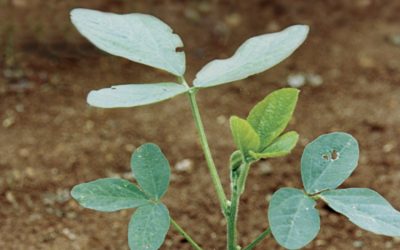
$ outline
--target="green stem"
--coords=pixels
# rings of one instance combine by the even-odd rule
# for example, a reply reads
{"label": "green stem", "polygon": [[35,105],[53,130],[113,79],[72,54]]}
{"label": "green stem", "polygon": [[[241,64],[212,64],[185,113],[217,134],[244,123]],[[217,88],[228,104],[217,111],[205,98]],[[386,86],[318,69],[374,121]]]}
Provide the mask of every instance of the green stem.
{"label": "green stem", "polygon": [[222,211],[222,212],[226,217],[227,207],[227,201],[225,193],[217,170],[210,150],[205,132],[201,117],[195,96],[197,90],[192,88],[188,92],[190,102],[193,115],[197,130],[199,134],[201,144],[205,157],[209,171],[211,175],[212,181],[216,191],[217,195]]}
{"label": "green stem", "polygon": [[256,246],[264,239],[269,235],[271,231],[270,227],[268,227],[265,231],[260,234],[256,239],[247,246],[241,250],[251,250]]}
{"label": "green stem", "polygon": [[230,250],[237,250],[237,219],[239,206],[240,196],[240,192],[238,188],[238,175],[237,177],[238,172],[234,171],[232,174],[231,182],[231,204],[229,208],[229,213],[227,219],[227,242],[228,240],[227,249]]}
{"label": "green stem", "polygon": [[202,249],[187,233],[182,229],[176,221],[171,218],[170,219],[170,220],[172,224],[179,233],[189,242],[194,249],[198,250],[202,250]]}
{"label": "green stem", "polygon": [[231,183],[232,181],[231,190],[231,204],[228,218],[227,227],[228,250],[238,250],[237,239],[237,223],[239,207],[240,199],[242,193],[243,193],[250,166],[250,163],[244,162],[237,170],[233,170],[232,174]]}

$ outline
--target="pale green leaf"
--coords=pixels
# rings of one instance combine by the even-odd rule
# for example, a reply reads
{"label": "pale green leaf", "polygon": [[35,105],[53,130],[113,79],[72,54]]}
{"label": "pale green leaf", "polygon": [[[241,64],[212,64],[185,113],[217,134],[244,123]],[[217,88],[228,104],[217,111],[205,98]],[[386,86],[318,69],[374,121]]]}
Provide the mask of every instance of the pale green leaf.
{"label": "pale green leaf", "polygon": [[174,83],[155,83],[151,84],[130,84],[113,86],[109,88],[91,91],[87,97],[87,101],[89,105],[102,108],[109,108],[132,107],[150,104],[162,101],[168,99],[185,92],[188,90],[185,86]]}
{"label": "pale green leaf", "polygon": [[71,190],[71,196],[78,201],[81,206],[99,211],[110,212],[128,208],[140,207],[141,206],[149,203],[148,199],[144,193],[138,189],[135,185],[124,179],[104,178],[105,179],[100,179],[90,182],[77,185]]}
{"label": "pale green leaf", "polygon": [[264,150],[269,145],[283,132],[292,117],[298,98],[299,90],[292,88],[282,88],[284,89],[277,90],[268,95],[251,110],[247,119],[258,134],[260,138],[260,150]]}
{"label": "pale green leaf", "polygon": [[300,190],[292,188],[282,188],[273,194],[270,202],[268,212],[268,218],[272,234],[278,243],[282,246],[289,249],[296,249],[304,247],[316,237],[320,228],[320,219],[318,211],[315,208],[316,202],[305,194]]}
{"label": "pale green leaf", "polygon": [[139,147],[133,154],[131,160],[131,165],[132,171],[137,181],[144,192],[153,198],[157,200],[161,198],[164,195],[168,188],[170,177],[170,166],[168,161],[157,145],[151,143],[147,143]]}
{"label": "pale green leaf", "polygon": [[170,226],[170,219],[168,209],[162,204],[153,204],[138,208],[133,215],[129,224],[128,231],[128,240],[129,246],[131,250],[156,250],[160,248],[164,241]]}
{"label": "pale green leaf", "polygon": [[235,143],[241,152],[246,156],[248,155],[249,151],[257,151],[260,145],[260,140],[258,135],[247,121],[236,116],[232,116],[230,119],[230,126],[231,130],[234,140]]}
{"label": "pale green leaf", "polygon": [[359,154],[358,142],[349,134],[340,132],[333,132],[335,133],[326,134],[319,137],[307,145],[304,150],[301,160],[301,173],[303,184],[307,193],[312,194],[331,189],[335,189],[347,179],[355,169],[357,165]]}
{"label": "pale green leaf", "polygon": [[373,233],[396,237],[400,237],[400,212],[393,208],[391,204],[387,201],[379,194],[371,189],[363,188],[351,188],[347,189],[340,189],[321,192],[320,196],[332,209],[344,215],[349,218],[351,222],[364,229],[373,232]]}
{"label": "pale green leaf", "polygon": [[166,24],[154,16],[136,13],[130,14],[117,14],[85,9],[75,9],[71,11],[71,20],[80,33],[100,49],[113,55],[119,56],[130,60],[136,62],[164,70],[178,76],[182,76],[185,71],[185,57],[184,52],[177,52],[177,48],[183,47],[182,41],[178,35],[174,34],[171,28]]}
{"label": "pale green leaf", "polygon": [[256,159],[267,158],[281,157],[286,155],[290,153],[292,149],[296,146],[299,136],[297,132],[293,131],[291,131],[284,134],[279,137],[261,153],[254,152],[250,152],[251,156]]}
{"label": "pale green leaf", "polygon": [[194,81],[194,85],[197,87],[210,87],[247,78],[247,77],[264,71],[274,66],[292,54],[304,41],[309,31],[309,27],[305,25],[294,25],[280,32],[262,35],[253,37],[244,42],[237,50],[233,56],[227,59],[221,59],[212,61],[206,65],[198,72]]}

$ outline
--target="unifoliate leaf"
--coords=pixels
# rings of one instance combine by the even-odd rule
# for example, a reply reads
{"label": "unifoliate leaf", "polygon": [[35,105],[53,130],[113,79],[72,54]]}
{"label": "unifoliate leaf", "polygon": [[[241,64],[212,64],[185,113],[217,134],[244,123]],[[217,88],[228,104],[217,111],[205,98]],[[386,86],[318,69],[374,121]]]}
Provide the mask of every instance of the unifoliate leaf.
{"label": "unifoliate leaf", "polygon": [[332,209],[348,217],[351,222],[364,229],[371,232],[388,236],[399,237],[400,235],[400,212],[394,209],[389,202],[384,199],[381,195],[371,189],[363,188],[351,188],[347,189],[340,189],[321,192],[320,196]]}
{"label": "unifoliate leaf", "polygon": [[299,136],[297,132],[293,131],[291,131],[284,134],[279,137],[270,145],[266,148],[263,152],[259,153],[251,151],[250,154],[252,157],[256,159],[267,158],[279,157],[284,156],[290,153],[292,149],[296,146]]}
{"label": "unifoliate leaf", "polygon": [[123,179],[107,178],[100,179],[90,182],[77,185],[71,190],[71,196],[76,200],[84,207],[100,211],[109,212],[115,211],[127,208],[139,207],[149,203],[148,199],[145,194],[129,181]]}
{"label": "unifoliate leaf", "polygon": [[230,117],[230,126],[231,130],[234,140],[235,143],[241,152],[246,156],[248,155],[249,151],[257,151],[260,145],[260,140],[258,135],[249,123],[245,120],[235,116]]}
{"label": "unifoliate leaf", "polygon": [[150,104],[162,101],[168,99],[185,92],[188,90],[185,86],[174,83],[155,83],[151,84],[130,84],[113,86],[109,88],[91,91],[87,98],[87,102],[92,106],[103,108],[109,108],[132,107]]}
{"label": "unifoliate leaf", "polygon": [[309,27],[305,25],[294,25],[280,32],[256,36],[249,39],[242,44],[231,58],[212,61],[206,65],[198,72],[194,81],[194,85],[197,87],[209,87],[243,79],[247,77],[264,71],[274,66],[292,54],[304,41],[309,31]]}
{"label": "unifoliate leaf", "polygon": [[359,154],[358,142],[349,134],[340,132],[333,132],[335,133],[326,134],[319,137],[307,145],[304,150],[301,160],[301,173],[303,184],[307,193],[312,194],[320,192],[324,190],[335,189],[347,179],[355,169],[357,165]]}
{"label": "unifoliate leaf", "polygon": [[178,52],[177,48],[183,47],[182,41],[178,35],[174,34],[171,28],[166,24],[154,16],[136,13],[119,15],[119,14],[109,13],[86,9],[75,9],[71,11],[71,20],[80,33],[100,49],[113,55],[119,56],[130,60],[136,62],[164,70],[178,76],[182,76],[185,71],[185,57],[184,52]]}
{"label": "unifoliate leaf", "polygon": [[147,143],[139,147],[133,154],[131,160],[131,165],[132,171],[137,181],[144,192],[153,198],[157,200],[161,198],[165,193],[168,189],[170,173],[170,166],[168,161],[157,145],[151,143]]}
{"label": "unifoliate leaf", "polygon": [[269,205],[268,214],[268,218],[272,234],[279,244],[284,247],[290,249],[298,249],[306,245],[314,239],[318,233],[320,228],[320,220],[318,211],[315,208],[316,202],[305,194],[300,190],[292,188],[282,188],[273,194],[273,195]]}
{"label": "unifoliate leaf", "polygon": [[260,138],[260,149],[263,150],[283,132],[291,118],[297,102],[299,91],[293,88],[282,88],[284,89],[277,90],[268,95],[251,110],[247,119],[258,134]]}
{"label": "unifoliate leaf", "polygon": [[129,224],[128,231],[128,240],[129,246],[131,250],[158,250],[164,241],[170,226],[170,219],[168,209],[162,204],[152,204],[150,205],[144,206],[137,209],[134,213]]}

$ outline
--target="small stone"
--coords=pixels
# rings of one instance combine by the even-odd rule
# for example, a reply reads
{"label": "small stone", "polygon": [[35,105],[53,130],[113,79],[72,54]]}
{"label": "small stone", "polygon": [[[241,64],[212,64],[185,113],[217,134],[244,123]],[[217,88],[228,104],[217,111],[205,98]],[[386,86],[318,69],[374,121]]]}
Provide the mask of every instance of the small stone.
{"label": "small stone", "polygon": [[312,74],[312,73],[307,75],[307,81],[311,86],[315,87],[319,86],[323,84],[323,78],[321,76],[317,74]]}
{"label": "small stone", "polygon": [[389,36],[389,40],[393,45],[400,46],[400,34],[397,34]]}
{"label": "small stone", "polygon": [[193,161],[189,159],[184,159],[180,161],[175,164],[175,169],[180,172],[191,172],[193,167]]}
{"label": "small stone", "polygon": [[237,13],[232,13],[234,14],[231,14],[225,17],[225,22],[229,27],[234,28],[240,25],[242,21],[242,19],[241,15]]}
{"label": "small stone", "polygon": [[6,200],[12,204],[14,205],[18,203],[17,202],[16,199],[14,195],[11,191],[7,191],[6,194]]}
{"label": "small stone", "polygon": [[272,165],[267,161],[263,161],[259,163],[259,167],[261,174],[266,175],[267,175],[273,172]]}
{"label": "small stone", "polygon": [[387,153],[392,151],[395,147],[395,145],[391,143],[387,143],[389,144],[385,144],[383,147],[383,152]]}
{"label": "small stone", "polygon": [[8,128],[14,125],[15,123],[15,117],[11,116],[3,120],[2,124],[4,128]]}
{"label": "small stone", "polygon": [[64,228],[63,230],[62,228],[62,233],[70,240],[72,241],[77,239],[77,238],[76,234],[75,234],[68,229],[69,228]]}
{"label": "small stone", "polygon": [[393,248],[393,242],[389,241],[386,241],[385,244],[385,248],[389,249]]}
{"label": "small stone", "polygon": [[303,74],[297,73],[299,74],[293,74],[289,75],[287,79],[287,83],[290,87],[297,88],[302,87],[306,82],[306,78],[304,74]]}
{"label": "small stone", "polygon": [[221,115],[217,117],[217,123],[221,125],[226,123],[227,122],[227,118],[225,116]]}
{"label": "small stone", "polygon": [[359,248],[363,247],[363,243],[364,245],[363,241],[362,241],[356,240],[358,241],[353,241],[353,245],[355,248]]}
{"label": "small stone", "polygon": [[24,112],[25,109],[23,104],[18,104],[15,106],[15,110],[19,113],[20,113]]}
{"label": "small stone", "polygon": [[315,243],[317,247],[318,246],[323,246],[327,244],[328,243],[324,240],[319,239],[315,241],[317,242]]}
{"label": "small stone", "polygon": [[124,148],[128,153],[132,153],[136,148],[133,144],[126,144],[125,146],[124,144]]}
{"label": "small stone", "polygon": [[31,167],[27,167],[25,171],[27,176],[31,178],[35,177],[36,173],[35,175],[35,170]]}

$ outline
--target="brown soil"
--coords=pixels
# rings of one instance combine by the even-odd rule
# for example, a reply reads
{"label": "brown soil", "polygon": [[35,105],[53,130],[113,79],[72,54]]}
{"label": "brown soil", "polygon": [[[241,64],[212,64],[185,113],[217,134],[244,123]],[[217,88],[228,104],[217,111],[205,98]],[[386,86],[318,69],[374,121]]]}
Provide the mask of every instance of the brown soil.
{"label": "brown soil", "polygon": [[[305,44],[292,57],[270,71],[236,83],[201,91],[198,97],[210,143],[225,186],[228,182],[227,158],[234,149],[227,120],[232,113],[243,117],[255,103],[271,91],[286,85],[288,74],[319,74],[323,79],[323,84],[317,87],[308,85],[302,87],[301,97],[291,127],[300,133],[301,141],[292,155],[283,158],[260,163],[252,168],[240,213],[240,243],[247,244],[266,226],[267,198],[280,187],[301,187],[299,165],[300,155],[306,143],[321,134],[333,131],[351,132],[360,141],[361,155],[359,167],[343,187],[371,187],[386,197],[396,208],[400,208],[400,72],[400,47],[394,38],[400,34],[400,1],[347,0],[293,1],[288,0],[206,1],[151,0],[143,1],[102,0],[80,1],[0,0],[0,51],[4,54],[0,63],[0,249],[127,249],[127,225],[132,211],[101,213],[79,207],[69,196],[69,191],[74,184],[99,178],[113,176],[129,177],[129,160],[131,152],[142,143],[151,141],[160,145],[173,166],[186,158],[193,162],[193,169],[179,171],[174,166],[171,187],[165,199],[173,217],[207,249],[224,249],[225,230],[198,141],[187,100],[184,96],[156,105],[132,109],[104,110],[89,107],[84,100],[88,91],[118,83],[158,81],[172,79],[164,73],[100,52],[81,37],[69,22],[69,10],[75,7],[86,7],[117,12],[142,12],[156,15],[171,25],[184,40],[188,65],[187,78],[192,79],[201,66],[213,58],[229,56],[247,38],[254,35],[277,30],[296,23],[311,25],[311,33]],[[400,249],[400,239],[378,236],[360,229],[321,205],[321,232],[306,249]],[[171,229],[163,249],[190,249],[188,243]],[[280,249],[271,237],[256,249]]]}

